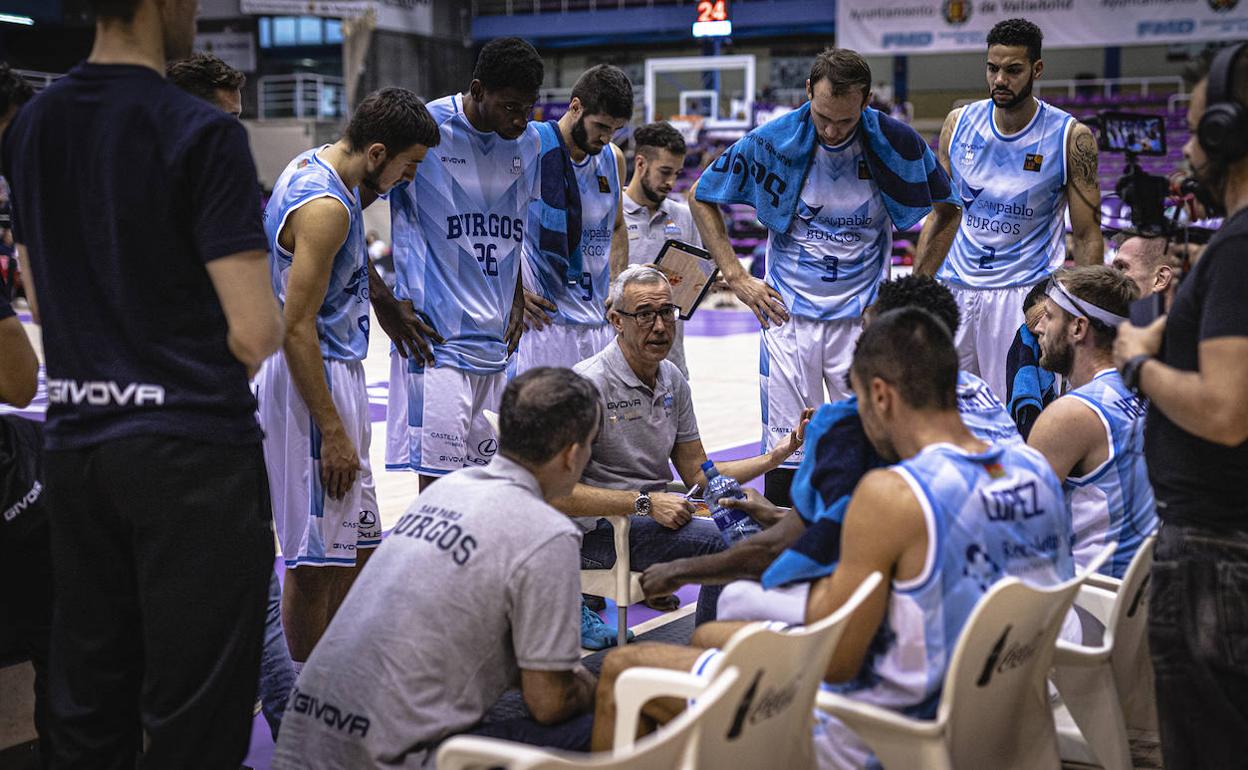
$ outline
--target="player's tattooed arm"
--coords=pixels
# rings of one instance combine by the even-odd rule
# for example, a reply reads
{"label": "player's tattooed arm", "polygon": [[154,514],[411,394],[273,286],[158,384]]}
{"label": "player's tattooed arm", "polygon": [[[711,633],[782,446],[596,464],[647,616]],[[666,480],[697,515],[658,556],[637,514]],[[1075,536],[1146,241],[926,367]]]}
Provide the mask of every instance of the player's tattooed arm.
{"label": "player's tattooed arm", "polygon": [[1101,264],[1103,260],[1104,242],[1100,227],[1100,196],[1097,145],[1091,131],[1086,125],[1076,124],[1072,130],[1068,142],[1068,171],[1067,196],[1073,235],[1073,258],[1077,265],[1092,265]]}
{"label": "player's tattooed arm", "polygon": [[1090,130],[1081,124],[1072,131],[1071,141],[1074,146],[1070,154],[1071,168],[1071,178],[1074,182],[1082,187],[1086,187],[1096,185],[1098,181],[1098,155],[1095,141]]}

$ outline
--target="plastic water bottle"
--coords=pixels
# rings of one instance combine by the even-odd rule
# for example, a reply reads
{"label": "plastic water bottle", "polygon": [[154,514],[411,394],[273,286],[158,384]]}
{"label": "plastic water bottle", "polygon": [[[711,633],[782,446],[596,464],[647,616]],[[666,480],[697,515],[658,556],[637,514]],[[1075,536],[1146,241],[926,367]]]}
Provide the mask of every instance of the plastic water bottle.
{"label": "plastic water bottle", "polygon": [[711,512],[711,517],[719,529],[721,536],[729,547],[742,540],[760,531],[761,527],[744,511],[721,506],[718,502],[721,498],[745,499],[745,495],[735,479],[719,474],[712,461],[708,460],[701,465],[707,480],[707,488],[705,494],[705,501]]}

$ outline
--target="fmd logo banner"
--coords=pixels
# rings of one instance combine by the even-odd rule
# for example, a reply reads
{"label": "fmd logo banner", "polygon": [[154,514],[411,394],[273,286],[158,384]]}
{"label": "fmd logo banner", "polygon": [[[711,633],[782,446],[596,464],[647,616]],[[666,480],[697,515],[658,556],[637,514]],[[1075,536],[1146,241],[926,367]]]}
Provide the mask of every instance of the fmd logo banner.
{"label": "fmd logo banner", "polygon": [[1238,40],[1248,37],[1248,0],[839,0],[837,4],[837,44],[870,55],[912,54],[985,50],[987,32],[1000,20],[1022,16],[1037,24],[1045,32],[1044,48],[1059,48]]}

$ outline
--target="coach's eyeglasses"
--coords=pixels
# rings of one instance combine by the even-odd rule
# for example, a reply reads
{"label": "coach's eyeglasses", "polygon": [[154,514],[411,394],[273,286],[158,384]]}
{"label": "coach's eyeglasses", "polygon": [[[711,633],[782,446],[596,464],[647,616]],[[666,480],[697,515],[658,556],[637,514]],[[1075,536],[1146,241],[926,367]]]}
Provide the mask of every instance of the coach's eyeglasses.
{"label": "coach's eyeglasses", "polygon": [[670,304],[661,306],[657,309],[650,309],[633,312],[618,310],[615,311],[621,315],[630,317],[634,319],[638,326],[643,327],[650,327],[654,325],[656,318],[661,317],[666,325],[674,322],[676,316],[677,306]]}

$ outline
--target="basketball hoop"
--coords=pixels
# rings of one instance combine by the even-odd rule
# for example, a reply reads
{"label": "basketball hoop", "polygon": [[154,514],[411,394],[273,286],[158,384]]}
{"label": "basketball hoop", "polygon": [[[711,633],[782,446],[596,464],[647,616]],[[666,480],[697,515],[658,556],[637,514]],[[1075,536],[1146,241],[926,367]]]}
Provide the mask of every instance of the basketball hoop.
{"label": "basketball hoop", "polygon": [[705,120],[705,116],[697,115],[674,115],[667,120],[672,126],[678,130],[688,145],[692,145],[696,144],[699,137]]}

